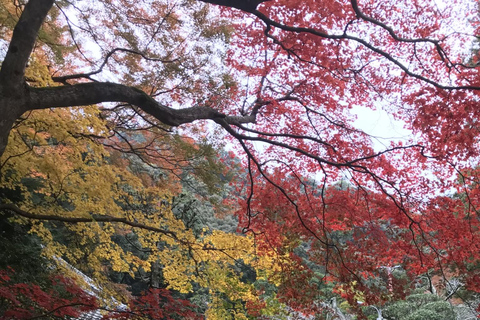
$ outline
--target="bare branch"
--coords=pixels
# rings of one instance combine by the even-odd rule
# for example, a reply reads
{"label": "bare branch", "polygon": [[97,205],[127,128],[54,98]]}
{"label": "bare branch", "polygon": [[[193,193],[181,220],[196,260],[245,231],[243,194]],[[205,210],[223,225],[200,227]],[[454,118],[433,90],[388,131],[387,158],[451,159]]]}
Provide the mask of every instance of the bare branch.
{"label": "bare branch", "polygon": [[98,69],[94,71],[86,73],[75,74],[62,76],[58,76],[52,77],[53,81],[65,84],[68,84],[68,80],[85,78],[91,80],[91,76],[101,73],[103,69],[113,55],[118,52],[122,52],[141,56],[144,59],[148,61],[158,62],[165,63],[172,63],[178,61],[179,59],[175,59],[169,60],[158,58],[149,57],[145,53],[130,49],[122,48],[114,48],[106,55],[102,63]]}

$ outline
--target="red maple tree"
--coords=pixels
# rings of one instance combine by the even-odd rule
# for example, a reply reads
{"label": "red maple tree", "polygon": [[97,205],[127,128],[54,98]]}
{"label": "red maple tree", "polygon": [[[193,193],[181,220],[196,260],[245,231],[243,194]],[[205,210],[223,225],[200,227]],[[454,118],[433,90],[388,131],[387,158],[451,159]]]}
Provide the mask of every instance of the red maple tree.
{"label": "red maple tree", "polygon": [[[90,73],[58,75],[52,79],[63,85],[46,88],[30,87],[24,76],[25,65],[37,41],[37,33],[54,0],[39,0],[27,2],[14,32],[0,72],[0,152],[4,150],[9,130],[17,118],[28,110],[75,106],[106,102],[126,102],[140,115],[155,117],[161,124],[173,127],[183,125],[196,126],[197,120],[209,120],[226,133],[244,159],[248,180],[242,190],[246,195],[238,212],[242,231],[256,233],[259,248],[291,257],[291,261],[282,268],[279,294],[285,302],[298,309],[310,308],[312,299],[316,299],[312,281],[314,274],[305,261],[324,267],[322,281],[337,281],[338,291],[354,305],[360,291],[367,303],[381,303],[384,299],[381,289],[367,281],[380,275],[382,268],[401,266],[411,279],[427,272],[442,274],[449,268],[461,277],[469,290],[480,292],[479,243],[480,238],[478,165],[479,89],[478,57],[470,50],[475,47],[479,24],[476,4],[465,1],[451,1],[441,7],[430,1],[333,1],[327,0],[311,1],[272,0],[268,1],[213,0],[207,2],[222,6],[218,14],[235,25],[226,60],[232,77],[240,80],[220,94],[198,85],[204,91],[193,99],[180,100],[183,108],[174,107],[178,92],[172,89],[165,99],[148,95],[144,85],[131,80],[125,84],[93,80],[113,55],[122,52],[153,63],[147,53],[130,48],[118,48],[106,42],[107,51]],[[412,138],[377,149],[373,142],[374,137],[355,127],[352,107],[383,108],[412,131]],[[294,252],[300,243],[309,243],[303,261]],[[391,289],[401,296],[406,284],[391,283]],[[132,26],[146,23],[132,18]],[[94,30],[85,33],[97,41]],[[117,1],[126,8],[131,2]],[[336,184],[342,179],[347,181],[346,186]]]}

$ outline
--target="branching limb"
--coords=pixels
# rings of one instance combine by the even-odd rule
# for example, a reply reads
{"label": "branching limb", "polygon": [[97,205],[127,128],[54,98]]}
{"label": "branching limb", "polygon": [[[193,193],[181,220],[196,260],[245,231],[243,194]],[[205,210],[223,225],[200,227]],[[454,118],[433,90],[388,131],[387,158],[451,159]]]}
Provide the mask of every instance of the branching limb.
{"label": "branching limb", "polygon": [[80,79],[88,79],[94,81],[91,76],[101,73],[111,57],[118,52],[120,52],[137,55],[141,56],[144,60],[156,62],[167,63],[172,63],[177,61],[180,59],[173,59],[169,60],[165,59],[149,57],[145,53],[130,49],[122,48],[114,48],[106,55],[102,63],[97,70],[91,72],[61,76],[52,77],[53,81],[67,85],[69,84],[67,80]]}
{"label": "branching limb", "polygon": [[[253,14],[265,23],[267,27],[273,26],[281,30],[299,34],[306,33],[326,39],[337,40],[348,40],[356,42],[362,45],[369,50],[383,57],[401,69],[406,75],[431,85],[439,89],[450,90],[471,90],[480,91],[480,86],[462,85],[454,86],[442,84],[431,79],[416,73],[411,70],[404,64],[387,52],[371,44],[364,39],[347,34],[345,28],[345,32],[341,34],[330,34],[313,28],[289,26],[273,20],[260,11],[256,10],[251,14]],[[392,32],[398,42],[411,43],[430,43],[434,45],[443,61],[448,58],[437,40],[425,39],[406,39],[396,36],[392,29]],[[380,22],[365,16],[365,19],[371,19],[369,21],[383,27],[388,31],[391,30],[388,26],[384,25]],[[450,67],[453,63],[448,63]]]}
{"label": "branching limb", "polygon": [[[47,88],[29,88],[29,102],[27,107],[29,110],[50,108],[80,106],[89,105],[105,102],[125,102],[139,107],[163,123],[172,126],[176,126],[197,120],[208,119],[227,118],[226,116],[209,107],[203,106],[198,106],[181,109],[175,109],[162,105],[144,92],[138,89],[124,85],[119,84],[98,82],[99,83],[82,83],[69,86],[63,86]],[[242,120],[235,117],[226,120],[236,122]]]}
{"label": "branching limb", "polygon": [[8,211],[29,219],[37,220],[56,221],[68,223],[81,223],[100,222],[121,223],[132,227],[151,231],[163,234],[183,244],[189,244],[183,240],[179,239],[177,235],[173,232],[160,228],[150,226],[139,223],[122,218],[103,215],[93,215],[89,217],[66,217],[54,215],[41,215],[33,214],[22,209],[12,204],[0,204],[0,211]]}

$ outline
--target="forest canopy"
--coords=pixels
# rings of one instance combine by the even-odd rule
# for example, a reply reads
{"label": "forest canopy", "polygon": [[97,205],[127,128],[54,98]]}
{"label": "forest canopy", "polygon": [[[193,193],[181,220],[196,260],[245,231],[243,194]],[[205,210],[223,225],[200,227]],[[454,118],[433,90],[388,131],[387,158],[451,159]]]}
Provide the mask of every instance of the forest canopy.
{"label": "forest canopy", "polygon": [[[106,317],[122,319],[274,319],[298,316],[308,319],[463,319],[479,317],[480,292],[479,143],[479,9],[476,1],[272,0],[107,0],[98,1],[42,0],[0,0],[0,298],[0,319],[21,319],[77,317],[84,312],[102,312]],[[412,134],[400,139],[374,136],[356,123],[358,110],[381,110]]]}

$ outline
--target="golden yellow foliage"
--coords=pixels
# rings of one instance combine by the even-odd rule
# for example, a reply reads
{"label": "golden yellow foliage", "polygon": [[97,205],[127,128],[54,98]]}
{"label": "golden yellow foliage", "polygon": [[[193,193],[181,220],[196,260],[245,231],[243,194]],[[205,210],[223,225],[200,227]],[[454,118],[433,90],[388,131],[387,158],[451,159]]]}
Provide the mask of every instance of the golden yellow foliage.
{"label": "golden yellow foliage", "polygon": [[[237,319],[246,319],[245,301],[259,301],[252,284],[241,281],[242,274],[232,266],[239,264],[249,265],[253,268],[277,270],[274,257],[256,256],[254,238],[215,230],[206,230],[199,238],[180,220],[175,217],[169,204],[181,188],[174,174],[158,180],[139,174],[129,166],[129,158],[105,148],[104,144],[111,145],[111,133],[97,106],[87,106],[75,108],[34,111],[25,114],[12,130],[8,147],[0,161],[0,189],[5,190],[15,190],[16,196],[8,200],[21,209],[35,216],[50,217],[47,221],[15,216],[17,222],[31,225],[30,232],[36,234],[44,242],[44,254],[51,258],[63,258],[84,270],[97,281],[105,298],[112,297],[124,302],[128,297],[118,295],[110,286],[107,271],[122,273],[151,272],[153,264],[160,264],[166,287],[183,293],[191,292],[194,283],[209,289],[210,297],[208,319],[224,319],[227,314]],[[142,258],[124,249],[114,240],[116,235],[135,234],[141,247],[150,252],[146,258]],[[51,85],[47,68],[33,60],[27,72],[31,80],[44,85]],[[166,141],[162,141],[156,136],[158,145],[172,144],[176,141],[179,145],[178,160],[194,151],[195,147],[186,147],[190,142],[165,136]],[[131,225],[108,222],[104,219],[124,219]],[[268,271],[257,271],[266,279],[273,273]],[[74,223],[62,223],[63,218],[78,220]],[[170,162],[175,154],[167,150]],[[178,173],[173,166],[169,172]],[[146,143],[153,142],[147,136]],[[65,270],[80,281],[72,272]]]}

